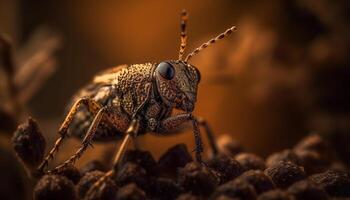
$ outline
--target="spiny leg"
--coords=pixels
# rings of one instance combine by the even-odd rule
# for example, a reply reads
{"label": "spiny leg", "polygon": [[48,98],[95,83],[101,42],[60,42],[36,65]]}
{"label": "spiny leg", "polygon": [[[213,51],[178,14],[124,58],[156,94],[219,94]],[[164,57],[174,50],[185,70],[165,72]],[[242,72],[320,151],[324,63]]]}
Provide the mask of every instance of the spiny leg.
{"label": "spiny leg", "polygon": [[203,151],[203,145],[201,137],[200,131],[197,120],[193,119],[192,118],[193,132],[195,140],[195,154],[196,160],[197,162],[202,164],[204,163],[202,159],[201,154]]}
{"label": "spiny leg", "polygon": [[167,118],[161,121],[158,127],[157,132],[160,133],[168,133],[173,130],[177,128],[184,123],[191,121],[192,122],[194,138],[195,138],[195,153],[196,161],[200,163],[203,163],[201,156],[201,154],[203,151],[203,147],[200,132],[196,118],[190,113],[183,113],[185,114],[180,114],[173,116]]}
{"label": "spiny leg", "polygon": [[91,143],[94,137],[99,124],[100,124],[101,120],[103,117],[108,111],[107,107],[104,107],[100,109],[94,118],[82,142],[82,144],[80,148],[67,160],[62,163],[62,164],[58,166],[54,169],[48,172],[50,173],[59,171],[67,166],[71,164],[74,164],[83,154],[90,145],[91,147]]}
{"label": "spiny leg", "polygon": [[186,31],[187,25],[188,15],[186,11],[187,10],[183,10],[181,14],[181,24],[180,22],[181,34],[180,32],[181,36],[180,37],[181,41],[179,53],[179,60],[182,60],[184,52],[186,47],[187,41],[187,35]]}
{"label": "spiny leg", "polygon": [[198,117],[196,117],[196,121],[198,122],[198,125],[203,127],[206,133],[207,138],[208,138],[209,145],[211,146],[212,151],[214,155],[217,155],[218,151],[218,150],[215,138],[213,133],[207,121],[202,118]]}
{"label": "spiny leg", "polygon": [[49,161],[53,159],[56,152],[58,152],[60,146],[67,135],[67,131],[70,125],[74,118],[74,117],[81,105],[85,105],[88,109],[89,111],[95,115],[101,108],[101,107],[98,103],[93,100],[89,98],[82,98],[77,101],[74,104],[70,110],[64,121],[61,126],[58,132],[59,132],[60,136],[55,142],[54,146],[50,151],[38,168],[38,172],[43,172],[44,168],[48,165]]}
{"label": "spiny leg", "polygon": [[203,126],[204,129],[210,145],[214,154],[218,153],[216,142],[213,135],[212,131],[209,126],[207,122],[203,119],[198,117],[191,116],[193,115],[189,113],[184,113],[186,114],[180,114],[167,118],[162,121],[161,122],[158,128],[157,132],[162,133],[166,133],[171,131],[175,129],[185,122],[191,121],[194,130],[194,134],[196,147],[195,151],[196,151],[196,160],[202,162],[201,159],[200,155],[203,150],[202,146],[202,142],[200,134],[200,130],[198,126]]}
{"label": "spiny leg", "polygon": [[115,156],[115,157],[112,170],[109,171],[105,173],[106,174],[97,181],[94,184],[89,190],[86,195],[86,197],[92,197],[101,187],[105,180],[115,175],[117,166],[122,158],[125,151],[131,138],[136,137],[139,129],[139,121],[135,119],[133,120],[132,120],[126,132],[126,134],[123,139],[120,147]]}

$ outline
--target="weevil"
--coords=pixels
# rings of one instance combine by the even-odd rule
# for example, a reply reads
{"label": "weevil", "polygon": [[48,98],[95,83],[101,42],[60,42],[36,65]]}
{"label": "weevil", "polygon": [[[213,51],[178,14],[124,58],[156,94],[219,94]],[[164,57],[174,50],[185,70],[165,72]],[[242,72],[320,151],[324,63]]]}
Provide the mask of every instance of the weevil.
{"label": "weevil", "polygon": [[[47,156],[37,169],[43,173],[48,164],[58,150],[63,141],[67,136],[72,135],[82,139],[81,147],[67,160],[47,173],[57,171],[70,164],[74,164],[83,154],[93,141],[104,141],[123,140],[115,156],[114,165],[119,162],[126,147],[131,138],[147,133],[152,133],[164,135],[168,134],[186,122],[192,122],[195,144],[195,156],[197,161],[202,163],[201,154],[203,150],[199,126],[203,126],[207,134],[212,150],[216,151],[215,143],[210,129],[206,121],[192,115],[196,102],[198,85],[201,78],[199,69],[188,62],[191,58],[205,48],[231,34],[236,28],[232,27],[197,48],[183,59],[187,41],[187,35],[186,31],[188,15],[186,11],[181,12],[181,42],[178,59],[174,60],[168,60],[156,63],[135,64],[118,66],[103,72],[95,76],[92,82],[78,92],[73,98],[71,108],[61,126],[59,130],[60,136]],[[113,168],[98,183],[116,172]],[[182,114],[171,115],[174,109],[182,110]]]}

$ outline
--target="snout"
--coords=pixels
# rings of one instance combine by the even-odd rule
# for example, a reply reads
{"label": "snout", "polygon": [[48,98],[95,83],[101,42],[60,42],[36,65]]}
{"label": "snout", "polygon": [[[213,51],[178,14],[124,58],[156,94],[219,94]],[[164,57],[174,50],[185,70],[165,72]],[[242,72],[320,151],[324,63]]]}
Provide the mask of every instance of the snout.
{"label": "snout", "polygon": [[187,112],[192,112],[194,110],[195,106],[196,98],[196,94],[192,93],[185,93],[185,95],[186,97],[182,103],[184,107],[184,110]]}
{"label": "snout", "polygon": [[191,92],[186,92],[185,94],[188,100],[189,101],[195,103],[196,101],[196,94],[195,94]]}

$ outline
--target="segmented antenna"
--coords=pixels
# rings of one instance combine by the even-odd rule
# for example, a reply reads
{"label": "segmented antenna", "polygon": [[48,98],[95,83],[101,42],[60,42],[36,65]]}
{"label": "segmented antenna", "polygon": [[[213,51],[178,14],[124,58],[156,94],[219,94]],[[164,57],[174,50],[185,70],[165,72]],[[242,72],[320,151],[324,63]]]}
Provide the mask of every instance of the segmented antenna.
{"label": "segmented antenna", "polygon": [[187,35],[186,31],[187,25],[188,15],[186,11],[187,10],[182,10],[181,15],[181,21],[180,25],[181,31],[181,38],[180,36],[181,41],[179,53],[179,60],[182,60],[184,52],[186,47],[187,41]]}
{"label": "segmented antenna", "polygon": [[234,26],[228,29],[227,30],[216,37],[203,44],[194,50],[194,51],[187,55],[185,62],[186,62],[190,59],[195,55],[197,54],[204,49],[213,44],[219,40],[220,40],[226,37],[227,36],[229,36],[232,32],[236,30],[236,27]]}

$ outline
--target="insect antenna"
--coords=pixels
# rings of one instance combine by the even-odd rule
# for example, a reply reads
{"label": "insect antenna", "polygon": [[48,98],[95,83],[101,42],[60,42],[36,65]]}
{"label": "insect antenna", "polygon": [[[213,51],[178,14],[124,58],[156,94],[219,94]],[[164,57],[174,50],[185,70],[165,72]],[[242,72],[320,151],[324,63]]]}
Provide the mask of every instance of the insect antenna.
{"label": "insect antenna", "polygon": [[186,30],[187,26],[188,15],[186,11],[187,10],[182,10],[181,15],[181,20],[180,24],[181,34],[180,32],[181,36],[180,37],[181,41],[179,53],[179,60],[182,60],[184,52],[186,47],[187,41],[187,34]]}
{"label": "insect antenna", "polygon": [[190,59],[195,55],[197,54],[204,49],[213,44],[219,40],[220,40],[226,37],[227,36],[229,36],[232,32],[236,30],[236,27],[234,26],[228,29],[224,32],[220,34],[216,37],[209,40],[208,42],[204,43],[189,54],[187,56],[185,60],[186,63],[189,59]]}

